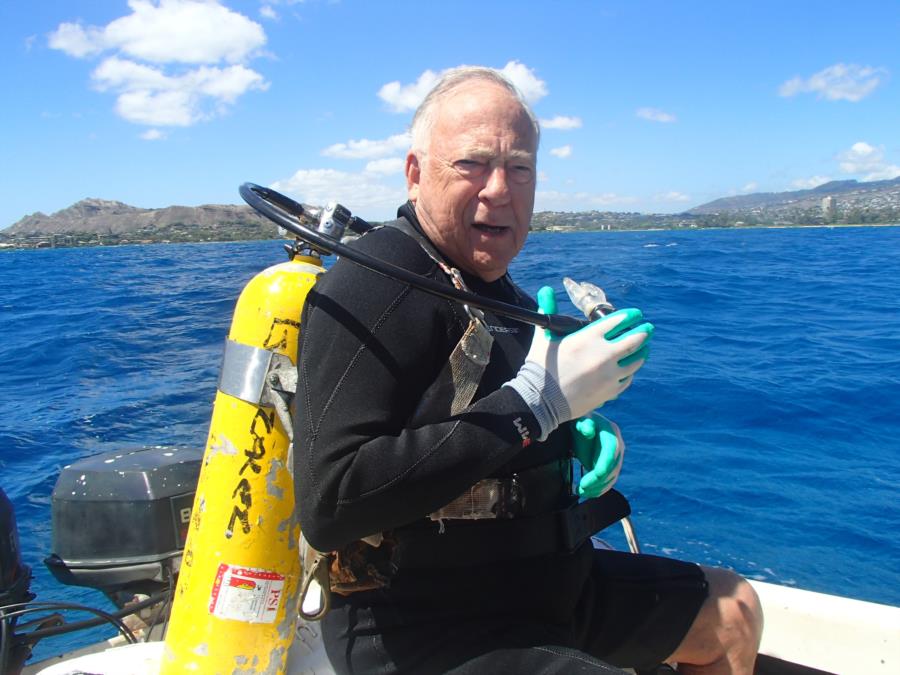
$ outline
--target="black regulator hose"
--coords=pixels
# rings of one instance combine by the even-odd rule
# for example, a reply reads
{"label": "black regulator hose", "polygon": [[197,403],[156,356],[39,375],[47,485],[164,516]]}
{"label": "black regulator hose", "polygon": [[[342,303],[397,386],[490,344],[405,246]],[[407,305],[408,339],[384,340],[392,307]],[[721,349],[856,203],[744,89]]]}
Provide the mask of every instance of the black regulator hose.
{"label": "black regulator hose", "polygon": [[[546,315],[514,305],[478,295],[448,286],[352,248],[308,226],[315,222],[316,216],[310,209],[276,191],[251,183],[245,183],[239,187],[240,195],[249,205],[281,227],[322,251],[341,256],[367,269],[387,277],[407,283],[418,289],[436,296],[547,329],[559,335],[566,335],[574,332],[590,323],[584,319],[560,314]],[[365,221],[352,215],[347,223],[348,227],[361,235],[373,227]]]}

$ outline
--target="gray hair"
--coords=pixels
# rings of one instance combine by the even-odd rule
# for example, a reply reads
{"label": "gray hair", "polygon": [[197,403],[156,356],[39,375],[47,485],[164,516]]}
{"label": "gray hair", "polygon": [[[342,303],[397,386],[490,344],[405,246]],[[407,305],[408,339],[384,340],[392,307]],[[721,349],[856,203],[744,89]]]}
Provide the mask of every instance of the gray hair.
{"label": "gray hair", "polygon": [[540,139],[540,125],[535,115],[519,90],[509,79],[495,69],[478,66],[462,66],[447,70],[426,96],[415,112],[411,125],[412,150],[418,154],[426,154],[438,107],[444,98],[454,90],[467,82],[479,80],[495,83],[508,91],[519,103],[534,127],[537,147]]}

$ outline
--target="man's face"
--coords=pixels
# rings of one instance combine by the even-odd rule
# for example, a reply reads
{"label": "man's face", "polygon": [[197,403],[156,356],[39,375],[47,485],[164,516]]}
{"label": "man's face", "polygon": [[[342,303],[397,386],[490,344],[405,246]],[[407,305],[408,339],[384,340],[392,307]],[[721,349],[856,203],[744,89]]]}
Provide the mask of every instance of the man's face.
{"label": "man's face", "polygon": [[418,157],[412,152],[407,156],[406,171],[409,196],[424,231],[440,251],[463,269],[489,282],[505,275],[508,265],[524,245],[533,211],[535,187],[537,138],[533,125],[518,101],[507,91],[494,83],[476,80],[460,86],[438,104],[427,153]]}

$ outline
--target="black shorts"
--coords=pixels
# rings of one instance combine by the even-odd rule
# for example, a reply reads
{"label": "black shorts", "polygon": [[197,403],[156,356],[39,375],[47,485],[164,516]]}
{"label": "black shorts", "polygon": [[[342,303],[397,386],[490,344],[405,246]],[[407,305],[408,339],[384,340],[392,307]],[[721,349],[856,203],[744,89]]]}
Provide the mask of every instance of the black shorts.
{"label": "black shorts", "polygon": [[[454,673],[461,675],[488,673],[621,673],[612,666],[649,669],[667,659],[682,641],[707,596],[707,584],[701,568],[694,564],[660,557],[601,550],[581,550],[578,556],[584,561],[582,582],[574,604],[551,618],[517,608],[506,611],[486,611],[483,605],[477,611],[463,612],[445,602],[421,605],[386,600],[379,592],[361,594],[338,600],[323,622],[323,634],[329,658],[337,673]],[[548,584],[550,574],[537,583]]]}
{"label": "black shorts", "polygon": [[678,647],[690,628],[708,594],[708,585],[700,567],[693,563],[653,556],[599,550],[594,553],[593,571],[575,616],[575,635],[579,649],[621,667],[650,668],[667,659]]}

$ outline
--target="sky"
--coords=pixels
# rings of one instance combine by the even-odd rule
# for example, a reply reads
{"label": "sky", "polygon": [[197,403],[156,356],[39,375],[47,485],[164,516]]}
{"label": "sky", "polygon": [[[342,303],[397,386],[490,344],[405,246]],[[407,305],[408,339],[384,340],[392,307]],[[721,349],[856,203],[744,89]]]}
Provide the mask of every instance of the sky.
{"label": "sky", "polygon": [[121,201],[137,207],[240,203],[237,187],[247,181],[274,187],[309,205],[336,200],[364,219],[386,220],[406,198],[403,168],[412,111],[442,71],[460,65],[483,65],[503,71],[519,86],[542,124],[535,210],[679,212],[723,196],[810,188],[830,180],[878,180],[900,176],[900,2],[646,0],[553,1],[459,0],[440,2],[393,0],[39,0],[27,3],[4,0],[0,24],[0,72],[7,87],[0,136],[3,171],[0,229],[37,210],[49,214],[89,197]]}

